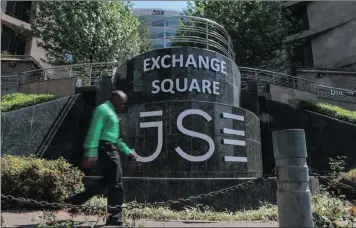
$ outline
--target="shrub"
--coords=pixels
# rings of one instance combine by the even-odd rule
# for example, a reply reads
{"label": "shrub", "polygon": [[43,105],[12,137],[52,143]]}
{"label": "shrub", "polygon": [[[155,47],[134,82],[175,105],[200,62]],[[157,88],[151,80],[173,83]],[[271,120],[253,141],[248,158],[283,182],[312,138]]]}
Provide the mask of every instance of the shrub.
{"label": "shrub", "polygon": [[356,124],[356,111],[347,110],[337,106],[329,104],[317,102],[317,101],[296,100],[294,103],[298,106],[296,107],[303,109],[322,114],[331,117],[348,122],[355,124]]}
{"label": "shrub", "polygon": [[356,186],[356,169],[353,169],[348,172],[344,173],[342,173],[335,179],[331,181],[330,186],[330,190],[336,194],[345,196],[348,200],[352,201],[356,201],[356,196],[355,192]]}
{"label": "shrub", "polygon": [[36,158],[32,156],[28,157],[22,157],[6,155],[1,158],[1,190],[3,195],[11,195],[15,197],[21,197],[34,199],[40,201],[42,200],[50,202],[61,202],[71,194],[80,191],[83,187],[81,180],[81,174],[80,170],[74,167],[63,159],[61,158],[57,160],[47,160]]}
{"label": "shrub", "polygon": [[2,96],[1,107],[1,112],[7,112],[19,109],[37,104],[53,100],[55,99],[55,95],[45,94],[36,95],[38,94],[32,94],[12,93],[14,94],[10,94]]}
{"label": "shrub", "polygon": [[[356,215],[352,204],[349,202],[340,198],[334,197],[327,192],[325,188],[320,187],[312,199],[313,213],[313,219],[315,227],[355,227],[352,225],[355,221],[355,217]],[[345,223],[341,226],[340,223]]]}

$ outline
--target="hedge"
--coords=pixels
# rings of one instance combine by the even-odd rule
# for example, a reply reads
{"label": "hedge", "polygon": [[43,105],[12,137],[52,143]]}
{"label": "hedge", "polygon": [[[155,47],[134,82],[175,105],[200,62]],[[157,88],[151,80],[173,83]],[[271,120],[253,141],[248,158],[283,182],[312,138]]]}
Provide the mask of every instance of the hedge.
{"label": "hedge", "polygon": [[1,112],[7,112],[12,111],[30,106],[41,103],[53,100],[55,99],[55,95],[45,94],[36,95],[38,94],[32,94],[12,93],[14,94],[9,94],[2,96],[1,107]]}
{"label": "hedge", "polygon": [[[11,195],[15,197],[21,197],[34,199],[40,201],[42,200],[50,202],[62,202],[70,195],[83,189],[82,181],[81,180],[82,176],[81,171],[61,158],[56,160],[46,160],[37,158],[32,156],[28,157],[22,157],[6,155],[0,159],[1,163],[1,190],[3,195]],[[9,203],[2,201],[2,206],[9,206]]]}
{"label": "hedge", "polygon": [[316,101],[296,100],[295,104],[296,103],[297,107],[303,109],[318,113],[334,118],[345,121],[351,123],[356,124],[356,111],[347,110],[337,106],[329,104],[317,102]]}
{"label": "hedge", "polygon": [[356,169],[353,169],[348,172],[340,174],[340,176],[338,177],[330,183],[330,188],[331,190],[339,195],[344,195],[348,200],[356,202],[356,196],[355,192],[356,186]]}

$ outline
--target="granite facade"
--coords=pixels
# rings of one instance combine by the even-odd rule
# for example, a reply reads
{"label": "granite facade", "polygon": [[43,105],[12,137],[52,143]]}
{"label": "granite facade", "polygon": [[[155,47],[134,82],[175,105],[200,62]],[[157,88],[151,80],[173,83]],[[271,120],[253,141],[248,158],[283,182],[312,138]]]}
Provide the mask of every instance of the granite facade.
{"label": "granite facade", "polygon": [[[128,95],[128,108],[120,114],[122,136],[129,146],[135,150],[139,156],[139,162],[130,169],[124,166],[124,170],[131,170],[124,176],[137,177],[148,177],[195,178],[258,177],[262,175],[262,162],[259,119],[255,114],[239,107],[240,101],[241,75],[234,61],[215,52],[203,49],[188,47],[181,47],[150,51],[134,58],[122,65],[117,71],[113,81],[117,89],[122,90]],[[238,120],[222,117],[224,112],[245,120]],[[148,113],[162,112],[156,116],[141,117],[139,113]],[[191,83],[196,79],[199,89],[190,89]],[[159,139],[160,124],[162,124],[162,144]],[[108,87],[102,82],[100,89],[106,91]],[[187,115],[179,122],[179,116],[187,112]],[[219,88],[214,92],[214,82]],[[149,123],[152,127],[144,127]],[[220,70],[215,66],[220,65]],[[202,158],[206,154],[211,155]],[[155,157],[147,160],[151,156]]]}
{"label": "granite facade", "polygon": [[[234,62],[228,58],[215,52],[203,49],[187,47],[171,48],[155,50],[138,56],[127,62],[118,69],[115,80],[117,89],[122,90],[128,94],[129,100],[128,104],[133,104],[174,100],[192,100],[222,103],[239,107],[240,101],[240,92],[241,82],[240,71]],[[148,58],[161,58],[166,55],[173,56],[178,56],[183,55],[183,63],[185,64],[189,55],[194,55],[198,66],[196,68],[192,66],[186,67],[173,67],[165,68],[161,67],[158,69],[144,71],[144,60]],[[174,85],[173,93],[160,91],[159,93],[153,94],[154,89],[152,82],[156,80],[162,82],[166,79],[171,79],[175,84],[177,79],[180,88],[184,88],[184,80],[187,79],[187,87],[189,88],[191,80],[196,79],[199,85],[201,92],[195,91],[178,92]],[[219,71],[215,71],[211,70],[211,65],[209,70],[205,69],[199,68],[198,59],[199,55],[210,60],[216,58],[217,60],[226,62],[226,74]],[[219,90],[220,95],[216,95],[205,90],[206,93],[202,93],[202,80],[206,80],[212,83],[219,82]],[[152,61],[147,63],[149,64],[153,65]],[[169,87],[168,82],[165,86]]]}
{"label": "granite facade", "polygon": [[[170,200],[176,200],[179,198],[186,198],[227,188],[253,180],[253,178],[145,178],[123,177],[124,193],[124,201],[129,202],[136,201],[142,203],[149,203],[160,202]],[[277,183],[275,178],[268,178],[247,187],[226,193],[208,197],[201,200],[191,201],[188,203],[193,206],[200,205],[209,206],[213,208],[217,211],[223,211],[227,210],[234,211],[244,209],[256,209],[264,202],[276,204],[277,199],[276,195]],[[319,180],[311,176],[309,186],[311,193],[314,194],[319,185]],[[84,177],[83,182],[85,186],[89,186],[96,181],[96,177]],[[184,206],[188,204],[181,204],[179,205],[172,205],[173,207]]]}
{"label": "granite facade", "polygon": [[68,101],[68,97],[67,97],[44,103],[2,114],[1,117],[1,144],[2,154],[25,156],[35,153],[55,120],[64,106]]}
{"label": "granite facade", "polygon": [[347,156],[346,165],[347,169],[355,168],[356,160],[355,152],[356,150],[356,144],[352,143],[356,137],[356,125],[304,110],[296,109],[288,105],[273,101],[261,98],[260,105],[261,112],[268,116],[269,121],[261,122],[261,127],[263,158],[263,162],[264,172],[268,173],[275,165],[273,155],[272,132],[274,131],[288,129],[303,129],[305,132],[308,156],[307,160],[308,166],[321,173],[325,173],[330,172],[329,158],[336,158],[336,156]]}
{"label": "granite facade", "polygon": [[[161,122],[163,140],[162,147],[158,155],[153,161],[140,163],[135,166],[126,176],[137,177],[208,177],[212,178],[241,177],[257,177],[262,175],[262,160],[260,138],[260,126],[258,117],[249,111],[239,108],[227,105],[209,102],[187,101],[171,101],[169,102],[162,102],[133,105],[128,108],[129,117],[121,114],[122,136],[129,146],[136,149],[137,154],[143,157],[151,156],[159,146],[158,131],[158,127],[140,128],[140,125],[148,122]],[[205,135],[211,138],[214,144],[213,153],[210,157],[203,161],[190,161],[180,155],[176,152],[176,148],[180,147],[186,154],[194,156],[201,156],[207,153],[210,147],[207,140],[182,133],[178,127],[177,121],[180,114],[187,110],[201,110],[211,117],[210,122],[197,114],[188,115],[182,121],[182,126],[191,131]],[[151,111],[162,111],[162,116],[150,117],[140,117],[140,113],[148,112]],[[225,161],[224,156],[242,157],[246,157],[248,162]],[[228,113],[241,116],[245,119],[242,121],[224,118],[222,117],[223,113]],[[224,128],[243,131],[244,136],[228,134],[223,133]],[[223,143],[224,139],[233,140],[239,140],[245,143],[245,145],[228,145]]]}

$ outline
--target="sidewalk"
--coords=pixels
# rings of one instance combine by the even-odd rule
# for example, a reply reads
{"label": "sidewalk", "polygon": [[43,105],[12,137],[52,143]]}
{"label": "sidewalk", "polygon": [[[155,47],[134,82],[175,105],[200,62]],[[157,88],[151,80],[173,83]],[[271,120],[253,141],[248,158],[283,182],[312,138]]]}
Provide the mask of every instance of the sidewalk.
{"label": "sidewalk", "polygon": [[[278,227],[278,222],[249,222],[221,221],[217,222],[205,221],[160,221],[140,220],[134,221],[128,221],[131,226],[138,227]],[[2,211],[1,214],[4,220],[4,223],[2,227],[36,227],[37,224],[43,223],[43,213],[39,211]],[[77,227],[80,227],[97,224],[99,226],[106,227],[103,220],[97,221],[97,216],[76,216],[73,220],[78,221],[82,221],[86,223]],[[72,220],[68,213],[62,212],[56,214],[57,221],[64,220]]]}

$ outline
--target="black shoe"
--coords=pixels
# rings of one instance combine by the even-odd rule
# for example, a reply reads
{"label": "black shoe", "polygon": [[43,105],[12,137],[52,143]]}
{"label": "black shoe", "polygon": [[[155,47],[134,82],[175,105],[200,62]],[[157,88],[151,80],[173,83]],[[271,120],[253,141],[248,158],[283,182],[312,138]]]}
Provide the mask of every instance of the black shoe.
{"label": "black shoe", "polygon": [[108,219],[106,222],[107,227],[108,226],[111,226],[124,227],[124,225],[122,221],[120,221],[113,219]]}

